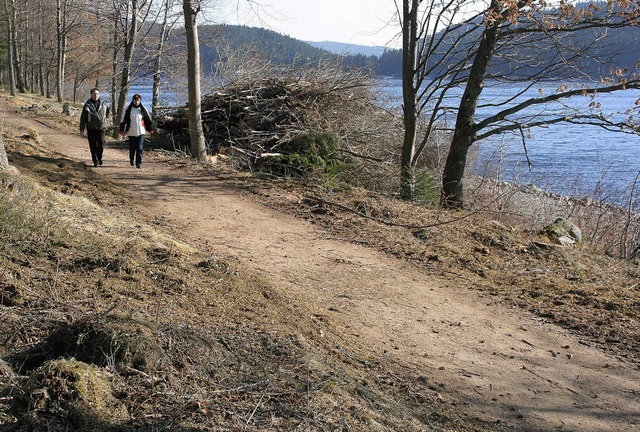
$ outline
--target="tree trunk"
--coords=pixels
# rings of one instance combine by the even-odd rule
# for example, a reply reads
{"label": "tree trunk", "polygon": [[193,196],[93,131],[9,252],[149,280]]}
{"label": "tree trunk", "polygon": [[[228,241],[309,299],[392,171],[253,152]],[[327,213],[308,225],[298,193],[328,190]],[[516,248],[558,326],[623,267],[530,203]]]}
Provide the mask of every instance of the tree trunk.
{"label": "tree trunk", "polygon": [[200,65],[200,57],[197,24],[196,19],[199,9],[193,9],[193,0],[183,0],[183,7],[186,35],[188,55],[188,111],[191,153],[194,158],[199,159],[203,159],[206,154],[206,149],[201,117]]}
{"label": "tree trunk", "polygon": [[8,65],[8,77],[10,89],[10,94],[15,97],[16,91],[16,80],[15,61],[14,59],[15,53],[13,50],[13,34],[14,36],[13,27],[15,24],[12,18],[11,9],[11,4],[9,0],[5,0],[4,4],[5,8],[5,12],[7,19],[7,37]]}
{"label": "tree trunk", "polygon": [[21,65],[23,73],[23,78],[24,92],[31,91],[32,87],[30,77],[30,64],[31,62],[30,57],[32,53],[30,45],[30,37],[31,33],[30,24],[30,14],[28,13],[22,13],[21,28],[19,33],[16,33],[21,36],[20,49],[20,53],[22,57]]}
{"label": "tree trunk", "polygon": [[158,44],[156,56],[154,60],[153,82],[152,95],[152,107],[154,108],[159,105],[161,72],[160,74],[161,61],[165,42],[167,37],[166,33],[167,33],[168,18],[170,7],[170,0],[165,0],[163,21],[161,26],[160,37]]}
{"label": "tree trunk", "polygon": [[38,39],[39,46],[39,50],[41,58],[38,65],[39,87],[39,92],[41,96],[45,96],[45,80],[44,65],[45,49],[44,36],[43,31],[39,31],[39,41]]}
{"label": "tree trunk", "polygon": [[[464,202],[463,179],[469,147],[476,141],[475,116],[478,101],[484,86],[488,65],[494,53],[496,44],[499,37],[499,26],[502,21],[498,20],[492,24],[487,26],[484,31],[470,70],[468,80],[460,104],[456,122],[454,134],[443,172],[443,178],[441,204],[448,208],[463,208]],[[499,12],[497,0],[493,0],[489,10]]]}
{"label": "tree trunk", "polygon": [[[20,63],[17,36],[17,12],[15,4],[15,0],[8,0],[7,9],[7,14],[9,37],[9,47],[11,67],[13,69],[14,87],[21,93],[25,93],[24,80],[23,82],[22,69]],[[13,93],[15,95],[15,89]]]}
{"label": "tree trunk", "polygon": [[46,96],[47,98],[51,98],[51,75],[50,68],[47,68],[45,74],[45,88]]}
{"label": "tree trunk", "polygon": [[[120,51],[118,35],[120,31],[120,27],[118,14],[114,13],[112,41],[113,50],[112,57],[111,91],[112,99],[112,106],[115,101],[114,99],[116,94],[119,94],[117,82],[118,63],[118,59]],[[120,120],[117,107],[112,107],[112,119],[114,125],[119,124]]]}
{"label": "tree trunk", "polygon": [[66,50],[66,2],[63,0],[56,0],[56,97],[58,102],[62,102],[64,98],[64,78],[65,72]]}
{"label": "tree trunk", "polygon": [[123,63],[117,109],[118,114],[117,118],[119,122],[123,118],[130,82],[130,72],[132,59],[137,35],[138,29],[138,19],[139,15],[138,0],[131,0],[131,5],[132,9],[130,26],[124,53]]}
{"label": "tree trunk", "polygon": [[3,138],[3,137],[0,133],[0,171],[4,170],[8,170],[10,167],[8,160],[7,154],[5,148]]}
{"label": "tree trunk", "polygon": [[414,158],[416,147],[417,119],[417,91],[415,77],[416,69],[418,12],[419,0],[403,0],[402,43],[403,43],[402,60],[403,115],[404,133],[401,163],[401,199],[412,200],[415,194],[415,175]]}
{"label": "tree trunk", "polygon": [[74,103],[77,102],[77,96],[79,87],[81,84],[81,82],[78,82],[78,80],[74,78],[72,100]]}
{"label": "tree trunk", "polygon": [[32,38],[32,32],[30,26],[30,15],[28,12],[24,14],[22,31],[20,33],[23,37],[22,45],[23,49],[21,50],[24,55],[24,60],[23,64],[24,76],[25,90],[31,92],[33,86],[33,82],[31,78],[31,66],[32,68],[31,54],[33,53],[31,44]]}
{"label": "tree trunk", "polygon": [[11,166],[9,164],[9,159],[7,156],[7,152],[4,146],[4,139],[0,133],[0,171],[4,170],[8,170]]}

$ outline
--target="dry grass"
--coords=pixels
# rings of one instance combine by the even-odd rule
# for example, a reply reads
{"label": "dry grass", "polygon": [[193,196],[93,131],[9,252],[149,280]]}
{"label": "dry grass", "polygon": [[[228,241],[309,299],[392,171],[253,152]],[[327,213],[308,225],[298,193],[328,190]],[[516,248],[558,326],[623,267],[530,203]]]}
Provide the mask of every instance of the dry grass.
{"label": "dry grass", "polygon": [[637,257],[640,246],[640,214],[634,210],[637,206],[632,198],[627,208],[612,205],[600,200],[588,198],[570,198],[551,193],[531,185],[520,186],[512,183],[498,182],[488,179],[468,178],[467,182],[470,192],[470,209],[481,211],[504,223],[524,229],[539,230],[560,217],[571,221],[581,229],[585,244],[607,255],[633,259]]}

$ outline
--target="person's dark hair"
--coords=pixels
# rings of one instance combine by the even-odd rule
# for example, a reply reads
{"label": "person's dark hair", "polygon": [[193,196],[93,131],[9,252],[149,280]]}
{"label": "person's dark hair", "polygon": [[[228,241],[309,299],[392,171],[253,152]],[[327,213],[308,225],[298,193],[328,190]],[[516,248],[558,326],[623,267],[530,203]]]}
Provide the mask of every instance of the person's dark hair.
{"label": "person's dark hair", "polygon": [[136,94],[133,95],[132,100],[137,99],[141,101],[142,97],[141,95],[136,93]]}
{"label": "person's dark hair", "polygon": [[98,88],[93,88],[90,90],[90,94],[91,94],[95,91],[101,92],[100,91]]}

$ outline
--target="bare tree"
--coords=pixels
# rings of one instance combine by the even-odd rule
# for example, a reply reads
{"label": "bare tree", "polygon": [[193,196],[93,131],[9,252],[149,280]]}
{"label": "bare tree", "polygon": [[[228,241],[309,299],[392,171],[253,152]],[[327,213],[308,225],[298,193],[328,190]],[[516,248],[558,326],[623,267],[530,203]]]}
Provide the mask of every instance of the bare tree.
{"label": "bare tree", "polygon": [[46,74],[45,69],[47,65],[50,51],[48,44],[50,40],[48,30],[48,21],[47,17],[49,12],[45,1],[43,0],[39,0],[36,12],[37,16],[37,20],[40,24],[37,31],[37,45],[38,58],[37,67],[39,91],[42,96],[46,96],[46,87],[47,85],[45,81]]}
{"label": "bare tree", "polygon": [[[525,92],[544,80],[566,78],[571,75],[587,78],[581,67],[587,59],[605,65],[610,59],[600,58],[594,47],[596,42],[605,38],[609,29],[637,25],[638,2],[610,2],[610,7],[603,9],[601,4],[574,6],[561,1],[553,7],[542,1],[532,0],[515,1],[493,0],[489,3],[473,0],[403,0],[402,22],[405,57],[403,61],[403,89],[405,96],[405,145],[403,149],[403,197],[411,198],[411,175],[425,146],[436,131],[445,129],[452,133],[452,142],[443,173],[442,203],[448,207],[462,207],[464,199],[462,181],[469,149],[473,143],[493,135],[539,126],[568,122],[599,125],[610,130],[632,131],[632,124],[620,122],[613,124],[603,113],[575,112],[553,116],[525,117],[520,115],[524,110],[557,102],[570,97],[637,88],[639,82],[635,74],[616,70],[614,79],[599,85],[579,87],[561,86],[552,94],[535,98],[523,96]],[[482,104],[481,96],[489,78],[493,82],[526,82],[518,95],[489,103],[495,114],[477,120],[477,110]],[[424,131],[418,139],[412,115],[416,118],[424,117]],[[453,116],[456,126],[451,129],[447,122]],[[583,34],[580,44],[571,34]],[[456,106],[451,103],[452,97],[458,100]],[[417,100],[414,107],[408,97]]]}
{"label": "bare tree", "polygon": [[192,156],[197,159],[202,159],[206,154],[206,149],[203,129],[202,126],[201,103],[200,74],[200,57],[199,42],[197,24],[197,14],[201,11],[201,6],[199,0],[183,0],[183,9],[185,25],[188,56],[188,114],[190,137],[190,145]]}
{"label": "bare tree", "polygon": [[465,14],[464,4],[466,0],[403,0],[401,9],[396,2],[402,30],[402,74],[404,135],[402,153],[401,178],[401,198],[413,200],[415,192],[415,175],[419,160],[427,146],[443,125],[445,115],[449,112],[450,91],[463,83],[465,72],[465,64],[468,60],[471,52],[467,39],[473,28],[472,23],[477,20],[477,13]]}
{"label": "bare tree", "polygon": [[484,16],[484,28],[474,56],[459,107],[452,143],[443,174],[443,203],[449,207],[462,207],[464,200],[462,180],[468,150],[474,142],[504,132],[568,122],[595,125],[612,131],[631,132],[637,131],[633,124],[625,121],[615,123],[600,112],[578,112],[538,116],[525,122],[517,118],[517,114],[533,106],[542,106],[571,97],[640,88],[640,80],[635,73],[624,74],[620,69],[615,72],[615,78],[603,80],[604,85],[598,87],[584,86],[579,87],[561,86],[556,93],[546,96],[527,98],[509,106],[505,103],[501,104],[497,113],[478,121],[474,118],[487,77],[493,76],[489,73],[490,62],[507,47],[512,47],[519,43],[521,51],[544,41],[555,48],[555,53],[548,52],[544,54],[547,58],[551,55],[553,59],[536,72],[530,73],[524,72],[520,79],[535,83],[543,79],[554,78],[559,71],[570,69],[584,77],[578,61],[588,56],[603,62],[592,49],[594,43],[587,41],[583,47],[565,43],[562,35],[589,30],[595,39],[606,36],[608,29],[634,26],[638,24],[639,4],[623,1],[607,10],[600,10],[602,4],[578,9],[572,5],[561,4],[559,8],[548,9],[544,3],[538,5],[527,0],[506,5],[500,1],[493,0]]}
{"label": "bare tree", "polygon": [[414,199],[413,168],[415,166],[417,122],[419,111],[417,107],[421,79],[417,74],[416,60],[420,59],[417,55],[419,38],[418,21],[419,6],[422,0],[404,0],[402,12],[402,78],[404,134],[401,167],[401,198],[406,199]]}
{"label": "bare tree", "polygon": [[9,73],[11,94],[14,96],[16,89],[22,93],[26,92],[22,72],[23,68],[19,60],[18,39],[17,33],[18,21],[18,17],[16,0],[4,0],[4,10],[7,21],[9,64]]}
{"label": "bare tree", "polygon": [[[145,40],[152,32],[164,7],[153,9],[154,0],[129,0],[125,8],[115,14],[113,36],[114,54],[113,61],[114,65],[121,65],[120,82],[117,90],[114,82],[113,94],[118,93],[117,109],[116,110],[118,119],[122,118],[130,85],[133,80],[145,75],[139,71],[145,65],[150,62],[160,62],[157,51],[149,55],[144,49],[140,54],[137,46],[144,46]],[[124,49],[120,59],[118,43],[118,29],[126,29],[126,37],[123,43]],[[167,38],[168,26],[174,25],[167,22],[162,31],[162,48]],[[164,5],[169,7],[164,19],[168,18],[173,5],[173,1],[165,1]]]}
{"label": "bare tree", "polygon": [[[114,120],[118,120],[124,110],[130,84],[135,79],[145,76],[143,69],[149,74],[152,57],[156,63],[156,76],[160,76],[160,55],[152,48],[138,49],[148,36],[156,34],[157,25],[164,16],[158,52],[162,51],[169,31],[181,14],[177,9],[175,0],[163,0],[161,7],[153,8],[154,0],[112,0],[108,2],[91,2],[83,0],[4,0],[0,4],[0,19],[7,25],[2,27],[7,39],[7,69],[6,74],[11,88],[22,91],[39,89],[41,93],[49,98],[52,89],[59,102],[65,98],[65,85],[73,83],[74,99],[79,86],[89,80],[94,80],[96,87],[108,76],[112,80],[111,92],[114,103]],[[112,61],[105,62],[103,56],[95,55],[113,50]],[[69,73],[67,69],[69,63],[73,66]],[[91,55],[97,60],[91,62]],[[158,96],[157,87],[154,92]]]}
{"label": "bare tree", "polygon": [[3,6],[3,10],[6,21],[7,53],[8,51],[7,68],[7,73],[10,93],[12,96],[16,94],[16,75],[14,57],[15,54],[12,48],[12,42],[14,33],[13,26],[16,24],[12,18],[12,2],[9,0],[4,0]]}
{"label": "bare tree", "polygon": [[79,16],[78,11],[70,12],[77,6],[73,0],[56,0],[56,95],[58,102],[62,102],[64,98],[65,70],[67,55],[67,42],[69,33],[76,23]]}
{"label": "bare tree", "polygon": [[116,113],[117,111],[117,119],[121,119],[124,113],[131,77],[131,66],[139,27],[138,27],[140,15],[139,3],[138,0],[131,0],[130,5],[130,15],[127,15],[129,26],[124,48],[124,56],[122,62],[122,69],[120,79],[120,83],[118,99]]}
{"label": "bare tree", "polygon": [[[111,83],[110,83],[112,98],[114,99],[116,94],[120,93],[118,85],[118,75],[120,63],[122,41],[124,39],[122,35],[126,30],[126,14],[123,14],[124,4],[126,4],[125,0],[114,0],[112,13],[110,20],[111,30],[110,37],[112,57],[111,74]],[[118,110],[116,109],[112,109],[113,124],[117,124],[120,120]],[[123,20],[122,15],[125,15]]]}
{"label": "bare tree", "polygon": [[152,107],[158,107],[160,95],[161,70],[162,60],[165,44],[179,16],[171,14],[174,6],[175,0],[164,0],[164,3],[161,12],[163,16],[155,55],[153,62],[153,78],[152,101]]}

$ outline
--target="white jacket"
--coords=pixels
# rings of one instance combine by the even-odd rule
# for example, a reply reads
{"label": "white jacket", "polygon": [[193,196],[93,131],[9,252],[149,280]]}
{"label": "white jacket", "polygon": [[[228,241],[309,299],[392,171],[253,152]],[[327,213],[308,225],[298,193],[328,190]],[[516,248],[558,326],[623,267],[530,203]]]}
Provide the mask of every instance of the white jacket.
{"label": "white jacket", "polygon": [[128,132],[127,131],[127,136],[135,137],[146,134],[146,130],[143,124],[143,114],[141,108],[133,106],[132,105],[130,115],[130,124]]}

